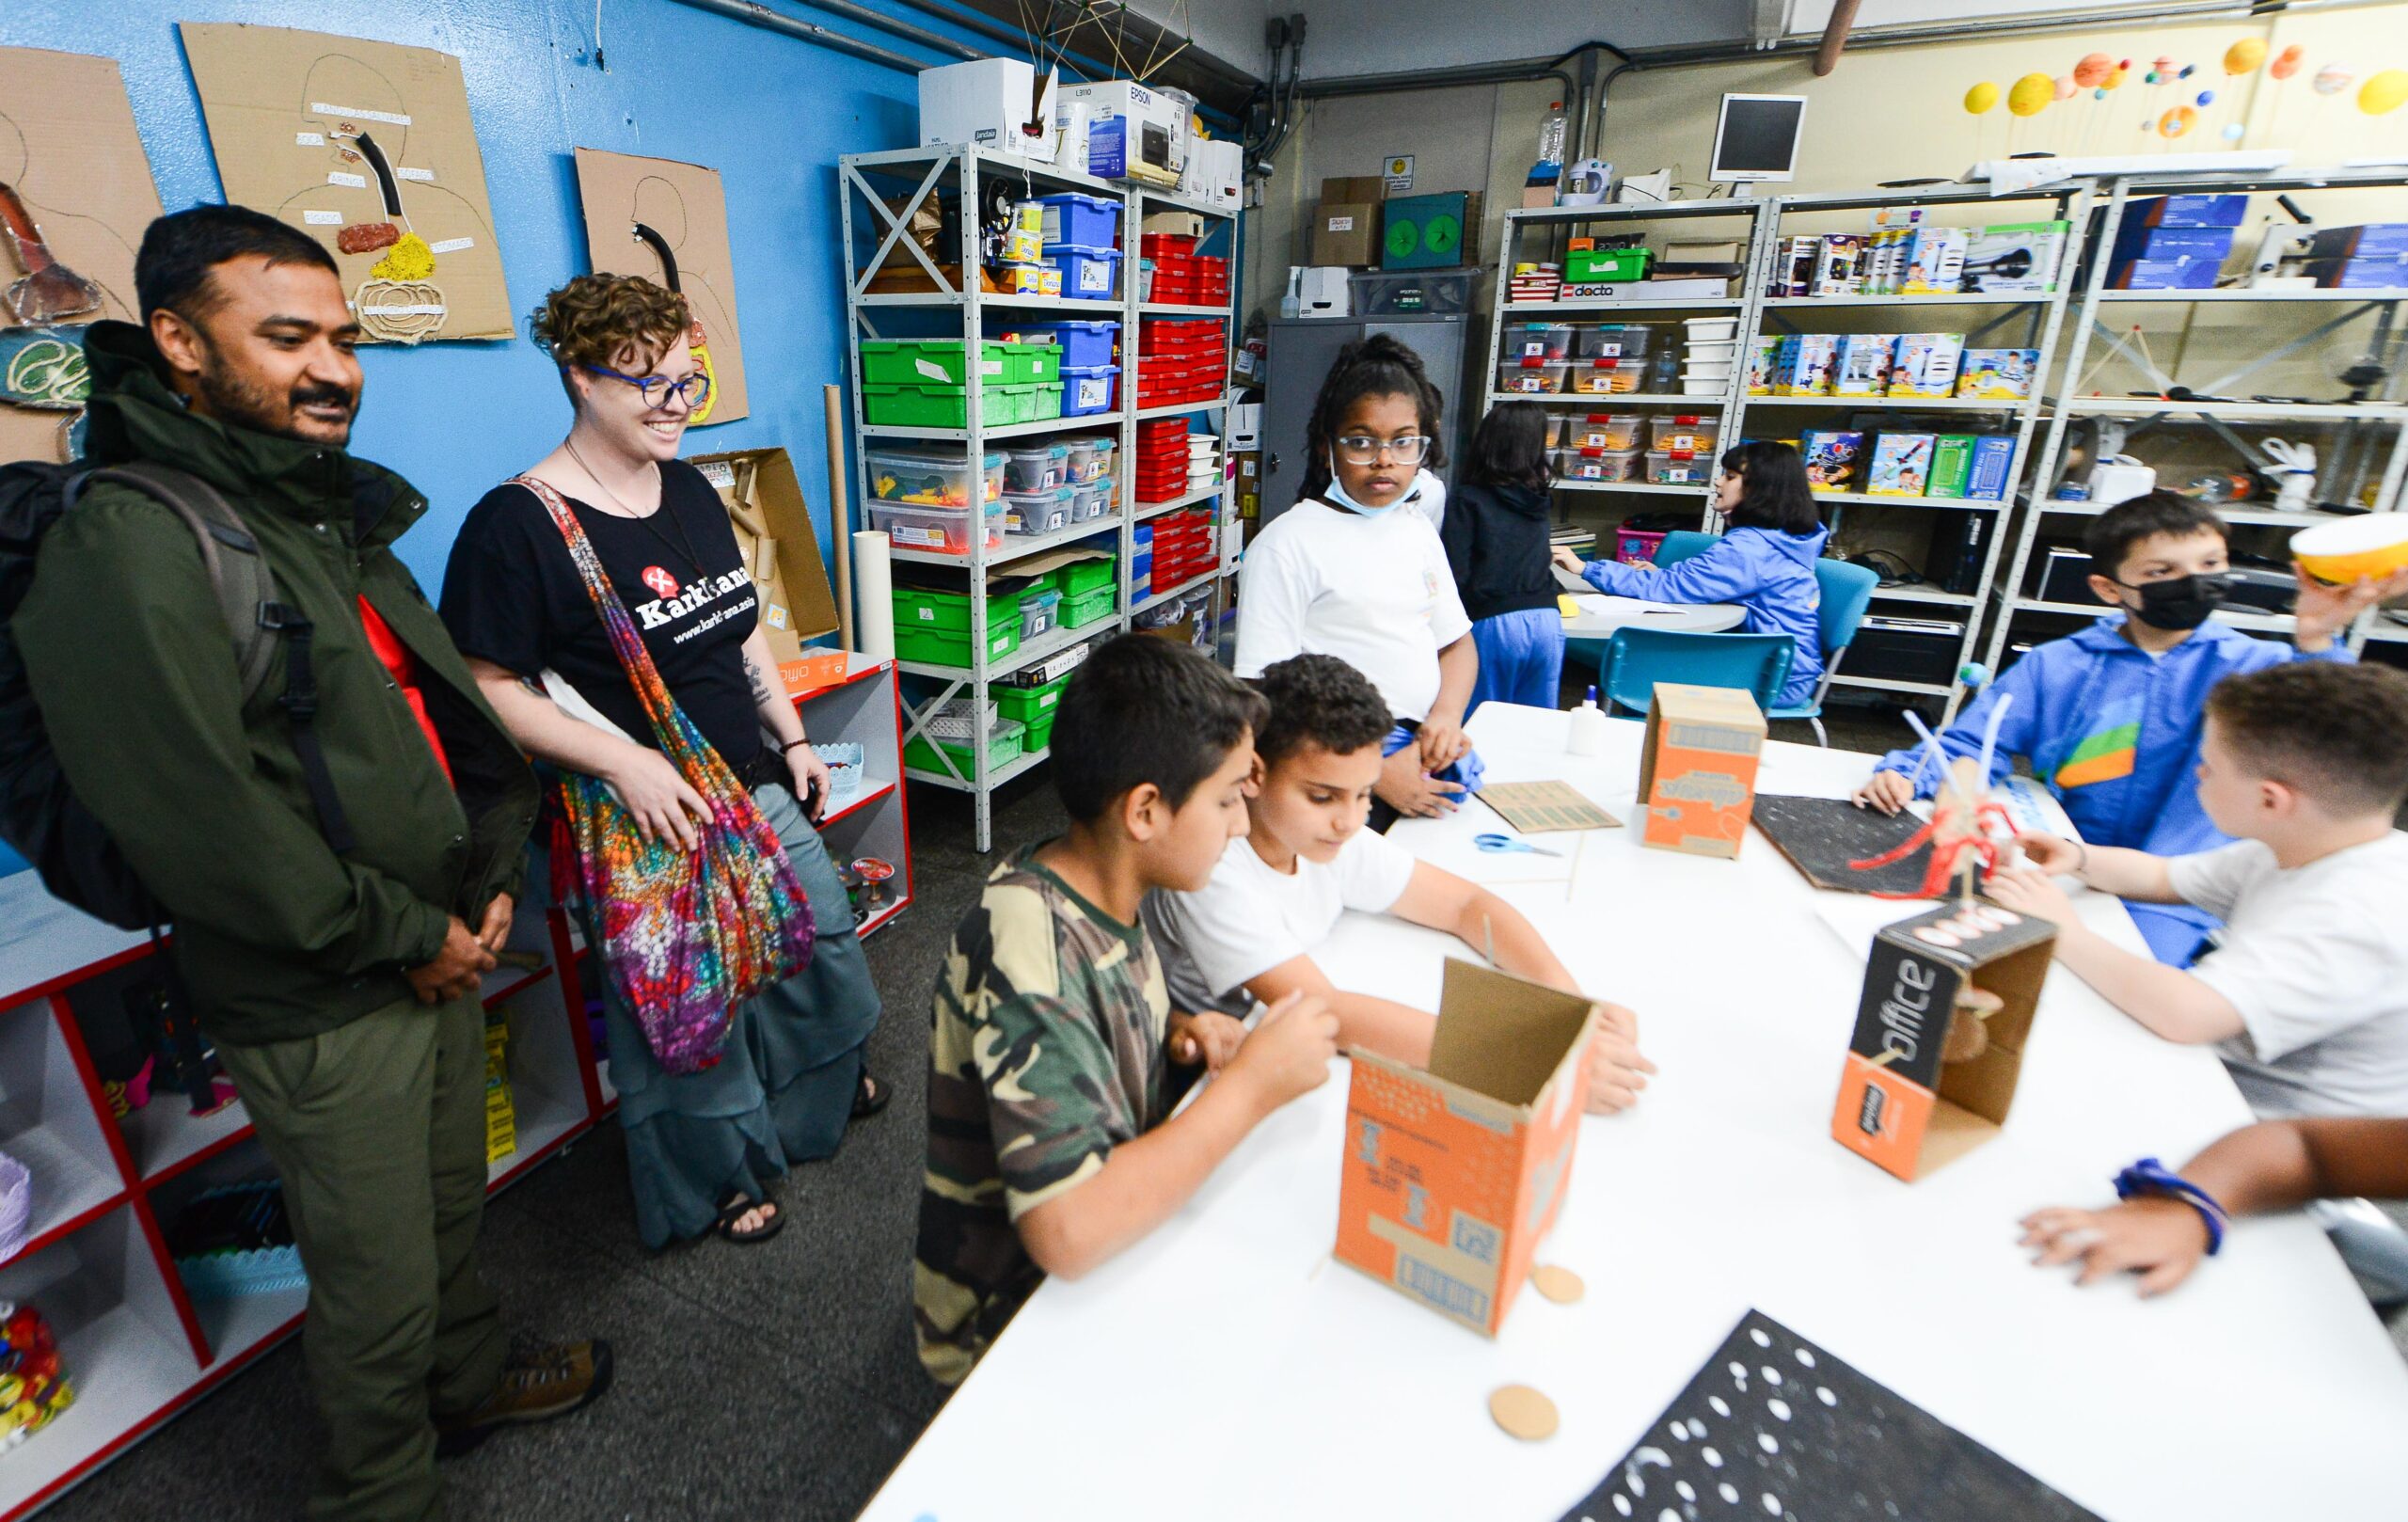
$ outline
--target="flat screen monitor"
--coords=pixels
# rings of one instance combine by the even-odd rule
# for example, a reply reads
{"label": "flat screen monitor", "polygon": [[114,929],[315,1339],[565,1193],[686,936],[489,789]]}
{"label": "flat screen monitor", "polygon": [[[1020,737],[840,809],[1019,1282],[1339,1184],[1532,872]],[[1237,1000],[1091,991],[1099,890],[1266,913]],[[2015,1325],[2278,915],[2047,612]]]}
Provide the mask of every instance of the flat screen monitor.
{"label": "flat screen monitor", "polygon": [[1807,102],[1805,97],[1743,94],[1723,95],[1708,179],[1719,182],[1785,182],[1794,179],[1794,167]]}

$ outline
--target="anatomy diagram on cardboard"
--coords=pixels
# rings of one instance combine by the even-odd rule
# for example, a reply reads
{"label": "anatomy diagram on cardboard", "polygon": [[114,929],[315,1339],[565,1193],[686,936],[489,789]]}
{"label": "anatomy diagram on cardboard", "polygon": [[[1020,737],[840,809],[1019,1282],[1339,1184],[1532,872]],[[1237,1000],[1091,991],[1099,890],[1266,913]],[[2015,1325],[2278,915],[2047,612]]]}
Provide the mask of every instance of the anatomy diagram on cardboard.
{"label": "anatomy diagram on cardboard", "polygon": [[71,458],[75,450],[90,382],[82,342],[82,325],[104,318],[135,322],[134,261],[143,231],[161,208],[116,62],[104,58],[29,49],[0,48],[0,461]]}
{"label": "anatomy diagram on cardboard", "polygon": [[514,328],[479,151],[458,59],[439,52],[280,28],[181,23],[228,199],[270,213],[311,234],[335,255],[351,303],[368,341],[415,343],[428,340],[508,338]]}
{"label": "anatomy diagram on cardboard", "polygon": [[695,357],[712,379],[711,396],[689,420],[695,424],[728,422],[746,417],[749,410],[723,191],[718,171],[691,164],[578,148],[575,156],[593,272],[642,276],[686,296],[692,323],[689,338]]}

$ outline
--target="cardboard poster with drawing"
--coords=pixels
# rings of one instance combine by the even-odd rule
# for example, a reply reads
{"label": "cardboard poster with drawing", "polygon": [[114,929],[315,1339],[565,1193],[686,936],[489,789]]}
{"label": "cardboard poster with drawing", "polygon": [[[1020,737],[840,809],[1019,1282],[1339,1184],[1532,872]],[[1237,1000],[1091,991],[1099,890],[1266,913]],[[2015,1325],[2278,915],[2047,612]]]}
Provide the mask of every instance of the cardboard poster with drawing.
{"label": "cardboard poster with drawing", "polygon": [[515,329],[459,59],[446,53],[311,32],[246,24],[179,23],[228,200],[271,214],[314,236],[335,255],[347,293],[369,342],[511,338]]}
{"label": "cardboard poster with drawing", "polygon": [[1427,1070],[1360,1050],[1353,1054],[1336,1257],[1476,1332],[1495,1337],[1521,1289],[1565,1196],[1589,1082],[1586,1055],[1593,1028],[1593,1006],[1586,999],[1463,960],[1445,963],[1442,1000]]}
{"label": "cardboard poster with drawing", "polygon": [[693,337],[694,351],[712,379],[713,395],[689,421],[696,425],[727,422],[747,417],[749,408],[723,191],[718,171],[691,164],[578,148],[575,157],[591,266],[595,273],[642,276],[685,294],[697,332]]}
{"label": "cardboard poster with drawing", "polygon": [[29,459],[63,461],[71,457],[89,387],[79,329],[101,319],[138,321],[133,265],[142,234],[162,209],[117,63],[108,58],[24,48],[0,48],[0,463]]}
{"label": "cardboard poster with drawing", "polygon": [[805,660],[804,641],[834,631],[838,626],[833,598],[803,493],[787,453],[773,447],[695,456],[689,460],[713,485],[726,508],[746,565],[759,595],[762,625],[775,660],[783,667]]}
{"label": "cardboard poster with drawing", "polygon": [[1831,1125],[1833,1139],[1901,1179],[1910,1181],[1969,1152],[1997,1134],[2007,1117],[2020,1077],[2020,1061],[2053,952],[2055,927],[1977,898],[1967,904],[1951,904],[1886,927],[1876,935]]}

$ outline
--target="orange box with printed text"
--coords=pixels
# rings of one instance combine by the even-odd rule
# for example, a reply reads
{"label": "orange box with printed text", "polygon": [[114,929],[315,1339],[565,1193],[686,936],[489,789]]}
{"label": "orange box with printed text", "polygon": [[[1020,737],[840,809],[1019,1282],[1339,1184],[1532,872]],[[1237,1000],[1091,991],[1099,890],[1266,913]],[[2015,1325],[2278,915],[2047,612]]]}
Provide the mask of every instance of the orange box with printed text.
{"label": "orange box with printed text", "polygon": [[1646,809],[1640,842],[1646,846],[1725,858],[1736,858],[1749,824],[1758,766],[1767,729],[1764,714],[1749,692],[1735,689],[1659,682],[1655,686],[1646,724],[1638,793]]}
{"label": "orange box with printed text", "polygon": [[1588,1000],[1463,960],[1449,959],[1430,1064],[1426,1070],[1367,1052],[1353,1053],[1336,1257],[1471,1329],[1495,1337],[1529,1274],[1566,1192],[1588,1088],[1586,1056],[1595,1016]]}

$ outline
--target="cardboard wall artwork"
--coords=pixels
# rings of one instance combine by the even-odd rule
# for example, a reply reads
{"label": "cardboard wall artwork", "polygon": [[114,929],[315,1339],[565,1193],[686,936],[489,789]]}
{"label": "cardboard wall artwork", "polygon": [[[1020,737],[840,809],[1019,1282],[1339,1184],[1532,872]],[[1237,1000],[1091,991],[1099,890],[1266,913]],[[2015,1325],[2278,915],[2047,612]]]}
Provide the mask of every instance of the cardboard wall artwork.
{"label": "cardboard wall artwork", "polygon": [[1487,1336],[1497,1335],[1565,1197],[1589,1082],[1585,1059],[1594,1014],[1587,1000],[1462,960],[1445,964],[1442,998],[1431,1061],[1426,1070],[1366,1052],[1355,1053],[1349,1097],[1336,1257],[1414,1299]]}
{"label": "cardboard wall artwork", "polygon": [[1641,839],[1645,846],[1724,858],[1736,858],[1749,822],[1760,754],[1766,734],[1766,720],[1751,695],[1742,690],[1663,683],[1655,686],[1643,740],[1639,795],[1647,806]]}
{"label": "cardboard wall artwork", "polygon": [[749,405],[723,192],[719,171],[691,164],[578,148],[574,156],[593,272],[640,276],[672,286],[687,297],[691,315],[703,333],[695,350],[712,377],[713,393],[705,410],[689,420],[695,425],[724,423],[747,417]]}
{"label": "cardboard wall artwork", "polygon": [[2046,921],[2020,915],[1977,898],[1968,905],[1951,904],[1886,927],[1876,935],[1831,1125],[1835,1140],[1909,1182],[1961,1156],[1996,1134],[2008,1115],[2036,1005],[2053,953],[2056,929]]}
{"label": "cardboard wall artwork", "polygon": [[207,122],[214,158],[228,201],[267,211],[312,235],[333,252],[368,340],[410,343],[437,339],[508,339],[515,329],[459,59],[446,53],[263,25],[186,23],[179,27]]}
{"label": "cardboard wall artwork", "polygon": [[[163,211],[118,65],[114,59],[32,49],[0,48],[0,222],[9,229],[0,239],[0,463],[27,459],[64,461],[89,387],[77,328],[97,320],[138,321],[134,282],[135,252],[147,227]],[[34,277],[27,256],[70,272],[10,301],[4,293]],[[44,307],[44,288],[79,293],[74,298]],[[82,309],[45,317],[62,306]]]}
{"label": "cardboard wall artwork", "polygon": [[724,504],[760,600],[760,618],[773,658],[783,668],[807,658],[802,642],[835,630],[838,623],[829,581],[799,480],[784,450],[773,447],[695,456],[690,461],[715,487]]}

